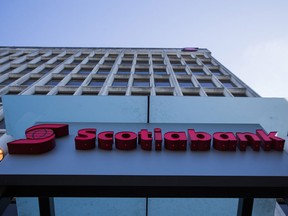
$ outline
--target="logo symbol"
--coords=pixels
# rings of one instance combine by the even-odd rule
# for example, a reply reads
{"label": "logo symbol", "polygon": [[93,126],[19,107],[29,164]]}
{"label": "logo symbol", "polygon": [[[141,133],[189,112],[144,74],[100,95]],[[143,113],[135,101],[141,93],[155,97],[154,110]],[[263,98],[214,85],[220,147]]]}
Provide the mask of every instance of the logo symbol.
{"label": "logo symbol", "polygon": [[55,138],[61,137],[69,135],[69,128],[67,124],[42,124],[34,126],[33,126],[29,128],[25,131],[26,139],[21,139],[17,140],[7,143],[8,149],[8,153],[11,154],[40,154],[48,152],[52,150],[56,145]]}

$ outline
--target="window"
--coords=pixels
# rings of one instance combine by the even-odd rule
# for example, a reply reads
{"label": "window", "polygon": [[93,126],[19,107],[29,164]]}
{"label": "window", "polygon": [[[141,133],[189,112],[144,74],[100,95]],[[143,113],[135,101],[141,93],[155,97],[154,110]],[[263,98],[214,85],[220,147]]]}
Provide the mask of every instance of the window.
{"label": "window", "polygon": [[191,91],[182,91],[183,96],[200,96],[199,92]]}
{"label": "window", "polygon": [[117,87],[126,87],[128,84],[128,79],[114,79],[113,84],[112,82],[112,86]]}
{"label": "window", "polygon": [[193,84],[191,80],[178,80],[178,83],[180,87],[193,87]]}
{"label": "window", "polygon": [[57,65],[64,62],[63,61],[63,60],[58,60],[52,63],[53,64]]}
{"label": "window", "polygon": [[152,54],[152,58],[162,58],[162,54]]}
{"label": "window", "polygon": [[97,79],[94,79],[96,78],[92,79],[88,85],[88,86],[101,87],[102,87],[105,81],[105,79],[99,79],[101,78]]}
{"label": "window", "polygon": [[149,60],[147,59],[143,60],[137,60],[137,63],[135,64],[142,65],[149,65]]}
{"label": "window", "polygon": [[149,87],[150,85],[150,80],[148,79],[134,79],[133,84],[133,86],[142,87]]}
{"label": "window", "polygon": [[62,79],[60,79],[52,78],[52,79],[45,84],[45,85],[49,85],[54,86],[58,85],[58,82],[59,84]]}
{"label": "window", "polygon": [[234,97],[247,97],[247,96],[246,92],[231,92]]}
{"label": "window", "polygon": [[105,60],[103,64],[107,65],[108,67],[108,65],[111,66],[115,63],[115,60]]}
{"label": "window", "polygon": [[140,89],[142,90],[136,89],[132,89],[131,91],[131,95],[136,96],[150,96],[150,89],[144,89],[146,90]]}
{"label": "window", "polygon": [[148,54],[138,54],[137,57],[140,58],[148,58]]}
{"label": "window", "polygon": [[70,73],[73,69],[74,68],[63,68],[60,72],[60,74],[65,74],[65,75]]}
{"label": "window", "polygon": [[173,96],[173,94],[174,96],[173,91],[156,91],[156,95],[161,96]]}
{"label": "window", "polygon": [[199,54],[195,56],[199,57],[198,58],[202,59],[206,59],[206,58],[203,54]]}
{"label": "window", "polygon": [[81,63],[83,60],[84,59],[79,59],[81,60],[75,60],[71,63],[73,64],[77,64],[77,65]]}
{"label": "window", "polygon": [[169,59],[179,59],[179,57],[175,54],[168,54]]}
{"label": "window", "polygon": [[186,64],[190,66],[198,66],[198,63],[195,61],[187,61],[186,59]]}
{"label": "window", "polygon": [[95,54],[93,57],[101,59],[104,55],[105,54]]}
{"label": "window", "polygon": [[170,60],[171,65],[178,66],[182,65],[181,61],[179,60]]}
{"label": "window", "polygon": [[81,68],[77,73],[82,75],[86,75],[90,74],[93,68]]}
{"label": "window", "polygon": [[4,95],[18,95],[20,92],[21,91],[9,91]]}
{"label": "window", "polygon": [[46,91],[36,91],[35,90],[34,95],[47,95],[48,92]]}
{"label": "window", "polygon": [[39,65],[43,64],[47,62],[47,60],[41,60],[33,64],[39,64]]}
{"label": "window", "polygon": [[84,79],[81,79],[73,78],[65,85],[68,86],[79,86],[83,83]]}
{"label": "window", "polygon": [[206,73],[202,70],[192,70],[192,74],[195,75],[206,75]]}
{"label": "window", "polygon": [[178,69],[174,68],[173,70],[176,75],[179,74],[183,74],[181,75],[186,74],[187,74],[187,70],[186,72],[185,68],[176,68]]}
{"label": "window", "polygon": [[228,80],[225,80],[221,81],[223,85],[227,88],[233,88],[237,87],[232,81]]}
{"label": "window", "polygon": [[210,69],[210,70],[214,75],[219,76],[224,74],[219,70],[217,69]]}
{"label": "window", "polygon": [[224,96],[223,92],[206,92],[207,96],[221,97],[225,97]]}
{"label": "window", "polygon": [[97,72],[97,74],[109,74],[111,69],[112,68],[99,68]]}
{"label": "window", "polygon": [[144,69],[140,68],[135,68],[135,74],[144,75],[148,75],[149,73],[149,68],[142,68]]}
{"label": "window", "polygon": [[51,58],[52,58],[59,55],[59,53],[52,53],[52,54],[48,56]]}
{"label": "window", "polygon": [[117,74],[124,74],[125,76],[125,74],[129,75],[131,70],[131,68],[118,68]]}
{"label": "window", "polygon": [[110,90],[108,94],[108,95],[115,96],[123,96],[127,93],[124,91],[120,91]]}
{"label": "window", "polygon": [[20,85],[30,85],[34,83],[39,79],[37,78],[31,78],[27,80]]}
{"label": "window", "polygon": [[159,65],[160,66],[165,65],[163,60],[153,60],[153,65]]}
{"label": "window", "polygon": [[112,58],[116,59],[118,56],[118,54],[116,53],[111,53],[107,56],[110,58]]}
{"label": "window", "polygon": [[201,62],[207,66],[214,66],[214,65],[210,60],[208,61],[203,61]]}
{"label": "window", "polygon": [[97,91],[90,91],[92,90],[86,91],[88,90],[84,91],[83,90],[82,95],[88,95],[93,96],[98,95],[99,91],[95,90]]}
{"label": "window", "polygon": [[187,62],[187,60],[192,60],[193,59],[191,55],[186,55],[188,54],[184,55],[181,55],[183,59],[184,58]]}
{"label": "window", "polygon": [[73,92],[63,91],[59,91],[58,90],[57,95],[72,95],[75,93]]}
{"label": "window", "polygon": [[134,58],[134,54],[124,54],[123,58]]}
{"label": "window", "polygon": [[215,88],[216,87],[212,80],[199,80],[201,81],[198,80],[200,84],[203,88]]}
{"label": "window", "polygon": [[166,75],[167,73],[166,69],[164,68],[154,68],[153,70],[155,75]]}
{"label": "window", "polygon": [[22,74],[26,74],[30,72],[36,68],[37,67],[29,67],[19,72]]}
{"label": "window", "polygon": [[100,62],[97,60],[91,60],[91,59],[85,64],[91,66],[95,66]]}
{"label": "window", "polygon": [[50,72],[53,68],[45,68],[38,73],[42,74],[46,74]]}
{"label": "window", "polygon": [[170,79],[155,79],[154,83],[155,81],[155,86],[158,87],[170,87],[171,86],[169,80]]}
{"label": "window", "polygon": [[0,85],[8,85],[17,80],[19,78],[9,78],[5,80],[0,83]]}
{"label": "window", "polygon": [[89,53],[84,54],[83,52],[79,57],[78,55],[78,58],[82,58],[82,59],[86,58],[89,54]]}
{"label": "window", "polygon": [[134,60],[122,60],[121,65],[132,65],[133,61]]}

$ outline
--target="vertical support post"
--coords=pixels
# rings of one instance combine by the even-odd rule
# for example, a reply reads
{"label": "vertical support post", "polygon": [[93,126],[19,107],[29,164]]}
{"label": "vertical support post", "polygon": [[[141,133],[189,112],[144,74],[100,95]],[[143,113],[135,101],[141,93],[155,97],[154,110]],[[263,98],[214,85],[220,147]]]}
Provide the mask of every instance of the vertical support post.
{"label": "vertical support post", "polygon": [[252,216],[253,205],[254,199],[252,198],[239,198],[238,205],[237,216]]}
{"label": "vertical support post", "polygon": [[0,215],[2,215],[5,211],[6,209],[9,205],[11,203],[11,199],[7,197],[0,197]]}
{"label": "vertical support post", "polygon": [[54,200],[53,197],[38,197],[39,208],[40,216],[55,216],[54,204]]}

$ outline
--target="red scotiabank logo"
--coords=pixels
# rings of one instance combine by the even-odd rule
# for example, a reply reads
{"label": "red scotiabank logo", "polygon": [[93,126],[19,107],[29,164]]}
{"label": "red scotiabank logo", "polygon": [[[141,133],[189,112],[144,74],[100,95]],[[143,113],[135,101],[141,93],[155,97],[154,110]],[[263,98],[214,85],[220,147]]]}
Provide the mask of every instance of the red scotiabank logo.
{"label": "red scotiabank logo", "polygon": [[[277,137],[277,132],[266,133],[263,129],[256,130],[256,133],[246,132],[217,132],[212,135],[206,132],[197,132],[193,129],[188,129],[187,132],[183,131],[172,131],[166,132],[163,137],[161,128],[154,128],[153,132],[146,129],[142,129],[137,133],[130,131],[123,131],[115,133],[112,131],[103,131],[97,134],[97,129],[93,128],[79,129],[78,134],[75,138],[75,150],[90,150],[96,148],[96,143],[99,149],[108,150],[112,150],[115,143],[115,149],[124,150],[134,150],[139,145],[142,150],[150,151],[154,149],[157,151],[161,151],[164,137],[164,148],[173,151],[187,151],[187,145],[189,145],[191,151],[209,151],[212,143],[213,148],[220,151],[236,151],[237,147],[241,151],[246,151],[247,147],[251,147],[253,151],[260,151],[260,147],[265,151],[269,151],[274,150],[279,151],[283,151],[285,140],[281,138]],[[56,143],[55,138],[62,137],[69,135],[69,128],[68,124],[41,124],[29,128],[25,131],[26,139],[20,139],[7,143],[9,154],[39,154],[51,151],[55,147]]]}

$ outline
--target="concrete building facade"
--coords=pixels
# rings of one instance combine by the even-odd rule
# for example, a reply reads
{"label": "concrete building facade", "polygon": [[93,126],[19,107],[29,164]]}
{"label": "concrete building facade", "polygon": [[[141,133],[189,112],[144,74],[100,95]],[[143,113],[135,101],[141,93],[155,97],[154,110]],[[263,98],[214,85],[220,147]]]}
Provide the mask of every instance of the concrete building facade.
{"label": "concrete building facade", "polygon": [[[124,154],[115,150],[112,162],[103,161],[108,164],[103,171],[100,167],[83,169],[88,164],[79,158],[88,158],[97,164],[102,163],[94,154],[100,158],[107,153],[97,151],[86,153],[76,151],[75,157],[71,147],[61,150],[58,144],[53,154],[37,159],[39,166],[47,164],[47,160],[52,161],[46,168],[34,166],[31,157],[24,158],[7,154],[7,142],[25,137],[24,130],[38,123],[70,123],[71,136],[77,134],[77,129],[84,127],[96,127],[101,131],[109,129],[114,131],[129,130],[136,131],[144,127],[162,127],[164,132],[171,130],[185,130],[192,127],[200,131],[206,131],[212,134],[218,131],[253,132],[258,129],[263,129],[268,132],[277,131],[279,137],[287,140],[288,122],[288,104],[285,99],[273,98],[262,98],[213,57],[210,50],[199,48],[75,48],[0,47],[0,93],[3,103],[0,112],[2,129],[1,146],[5,154],[5,158],[1,161],[3,181],[11,175],[53,175],[58,174],[78,176],[86,175],[155,176],[176,176],[180,184],[173,182],[177,187],[186,182],[184,176],[192,177],[203,176],[239,177],[248,176],[248,180],[256,177],[275,178],[288,176],[284,162],[288,160],[285,145],[284,152],[267,154],[262,151],[255,153],[250,149],[244,154],[237,150],[236,153],[220,153],[212,149],[205,157],[198,155],[190,157],[191,152],[173,154],[163,147],[163,151],[147,153],[140,152]],[[150,196],[153,191],[145,196],[130,198],[126,196],[102,198],[97,195],[93,198],[54,198],[56,215],[229,215],[237,215],[240,195],[229,196],[207,193],[207,185],[205,191],[209,196],[192,195],[191,191],[183,197],[179,196],[162,197]],[[251,196],[259,199],[254,199],[253,215],[274,215],[277,197],[254,195],[251,189]],[[37,198],[17,198],[18,215],[39,215]],[[198,168],[191,169],[179,164],[199,164]],[[56,166],[66,160],[66,167]],[[73,142],[73,138],[67,138],[67,143]],[[62,157],[64,151],[68,151],[67,156]],[[150,164],[149,168],[143,165],[144,162]],[[161,163],[157,168],[151,164]],[[263,166],[263,162],[267,162],[267,169]],[[273,186],[266,186],[269,192]],[[278,188],[286,188],[285,183]],[[124,169],[114,168],[118,165]]]}

